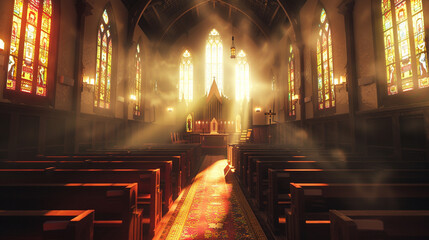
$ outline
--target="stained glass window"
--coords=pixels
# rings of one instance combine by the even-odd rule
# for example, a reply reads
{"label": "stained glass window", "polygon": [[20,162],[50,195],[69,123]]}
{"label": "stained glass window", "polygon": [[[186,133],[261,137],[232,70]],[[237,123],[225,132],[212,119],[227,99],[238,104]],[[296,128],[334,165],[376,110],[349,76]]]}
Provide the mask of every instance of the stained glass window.
{"label": "stained glass window", "polygon": [[224,76],[223,71],[223,47],[221,38],[219,32],[214,29],[210,33],[206,45],[206,58],[205,81],[205,90],[206,94],[208,94],[212,85],[214,79],[221,95],[223,94],[223,80]]}
{"label": "stained glass window", "polygon": [[236,94],[236,100],[238,101],[245,100],[249,101],[250,83],[249,69],[249,65],[247,61],[246,55],[242,49],[237,56],[237,62],[235,67],[236,79],[236,84],[235,88]]}
{"label": "stained glass window", "polygon": [[180,67],[179,91],[179,101],[183,100],[187,102],[191,102],[193,99],[193,65],[191,55],[189,51],[187,50],[186,49],[181,58]]}
{"label": "stained glass window", "polygon": [[135,75],[134,93],[135,99],[134,112],[134,116],[139,117],[141,116],[141,111],[142,91],[142,66],[140,45],[138,43],[136,49],[135,70],[136,70]]}
{"label": "stained glass window", "polygon": [[51,20],[53,11],[52,0],[15,0],[14,5],[11,38],[8,66],[6,89],[19,91],[40,96],[47,96],[47,91],[48,65],[51,35]]}
{"label": "stained glass window", "polygon": [[317,81],[318,103],[318,109],[321,110],[330,108],[335,107],[336,102],[335,101],[334,80],[333,67],[332,42],[330,26],[327,17],[326,12],[323,8],[321,12],[320,18],[317,42]]}
{"label": "stained glass window", "polygon": [[388,95],[395,95],[399,93],[421,88],[429,87],[428,65],[425,41],[424,19],[423,12],[422,0],[381,0],[381,4],[383,23],[384,43],[387,90]]}
{"label": "stained glass window", "polygon": [[113,48],[112,43],[111,26],[110,21],[107,10],[104,10],[103,12],[98,31],[97,40],[96,70],[95,88],[94,95],[94,106],[105,109],[109,109],[111,100],[111,84],[112,62],[112,50]]}
{"label": "stained glass window", "polygon": [[288,72],[288,108],[289,116],[295,116],[296,114],[296,100],[295,81],[295,68],[296,70],[295,63],[295,57],[292,45],[290,45],[289,48]]}

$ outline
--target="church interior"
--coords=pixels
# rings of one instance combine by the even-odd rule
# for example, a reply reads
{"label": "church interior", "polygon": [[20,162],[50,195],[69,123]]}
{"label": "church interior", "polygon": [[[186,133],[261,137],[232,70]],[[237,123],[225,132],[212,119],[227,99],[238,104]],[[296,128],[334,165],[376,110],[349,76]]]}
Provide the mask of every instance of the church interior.
{"label": "church interior", "polygon": [[264,239],[289,240],[429,240],[429,82],[428,63],[429,1],[423,0],[1,0],[0,5],[0,164],[0,239],[31,240]]}

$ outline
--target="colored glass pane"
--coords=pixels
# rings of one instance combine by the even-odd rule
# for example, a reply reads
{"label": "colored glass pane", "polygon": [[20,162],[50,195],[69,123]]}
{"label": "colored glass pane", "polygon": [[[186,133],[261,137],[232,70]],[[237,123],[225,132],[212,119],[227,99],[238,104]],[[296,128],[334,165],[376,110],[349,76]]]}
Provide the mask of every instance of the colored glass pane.
{"label": "colored glass pane", "polygon": [[44,0],[43,6],[43,10],[48,16],[52,16],[52,0]]}
{"label": "colored glass pane", "polygon": [[18,16],[16,17],[22,18],[23,6],[23,0],[15,0],[14,7],[14,15]]}
{"label": "colored glass pane", "polygon": [[136,116],[140,116],[141,114],[140,109],[141,111],[141,100],[142,96],[141,87],[141,78],[142,76],[140,52],[140,48],[139,44],[137,44],[136,53],[136,63],[135,67],[136,72],[135,79],[135,98],[136,96],[135,102],[136,100],[135,104],[134,115]]}
{"label": "colored glass pane", "polygon": [[11,43],[10,52],[11,55],[18,56],[19,48],[20,37],[21,25],[21,19],[17,18],[19,17],[14,16],[13,18],[12,29]]}
{"label": "colored glass pane", "polygon": [[390,10],[391,8],[391,0],[382,0],[382,12],[385,13],[385,12]]}
{"label": "colored glass pane", "polygon": [[107,10],[104,10],[103,14],[102,18],[103,17],[104,24],[108,24],[109,23],[109,19],[108,15]]}
{"label": "colored glass pane", "polygon": [[[331,35],[330,26],[326,19],[326,16],[324,16],[325,20],[324,19],[325,24],[320,26],[319,27],[319,37],[317,40],[317,57],[318,87],[318,101],[320,110],[330,108],[335,106],[335,94],[333,86],[333,60],[332,39]],[[322,15],[327,13],[323,10],[322,11]]]}
{"label": "colored glass pane", "polygon": [[396,21],[398,22],[402,22],[406,20],[407,18],[407,12],[406,5],[406,1],[404,1],[396,5],[395,9],[396,15]]}
{"label": "colored glass pane", "polygon": [[384,31],[388,30],[388,29],[392,28],[393,25],[392,20],[392,12],[390,11],[386,12],[385,12],[383,16],[383,23]]}
{"label": "colored glass pane", "polygon": [[50,32],[51,24],[51,19],[48,15],[44,14],[42,16],[42,24],[41,26],[43,31],[47,32],[48,33]]}
{"label": "colored glass pane", "polygon": [[29,0],[29,3],[34,6],[39,7],[39,2],[40,4],[39,0]]}
{"label": "colored glass pane", "polygon": [[289,58],[289,67],[288,72],[289,70],[288,87],[288,98],[289,116],[295,116],[296,114],[296,107],[295,94],[296,96],[295,89],[295,57],[293,51],[292,45],[290,45]]}
{"label": "colored glass pane", "polygon": [[33,25],[33,26],[37,26],[38,21],[38,9],[37,7],[32,5],[28,5],[27,14],[27,23]]}
{"label": "colored glass pane", "polygon": [[422,11],[423,7],[422,9],[422,0],[411,0],[411,11],[412,15],[414,15],[419,12]]}
{"label": "colored glass pane", "polygon": [[326,17],[326,12],[323,8],[321,14],[320,19],[321,23],[324,23],[325,22],[327,15]]}

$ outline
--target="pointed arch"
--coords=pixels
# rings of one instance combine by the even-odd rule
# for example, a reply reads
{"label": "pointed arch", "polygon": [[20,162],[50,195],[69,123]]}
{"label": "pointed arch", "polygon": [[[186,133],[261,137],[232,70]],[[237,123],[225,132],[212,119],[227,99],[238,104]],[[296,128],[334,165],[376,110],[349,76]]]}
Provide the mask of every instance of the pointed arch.
{"label": "pointed arch", "polygon": [[298,92],[296,88],[296,70],[297,72],[296,66],[295,51],[291,40],[289,40],[288,55],[288,66],[287,87],[287,109],[289,118],[294,118],[296,115],[296,106],[298,98]]}
{"label": "pointed arch", "polygon": [[116,33],[114,25],[114,18],[110,2],[108,3],[103,10],[99,21],[97,33],[96,68],[96,72],[94,92],[94,107],[97,109],[105,109],[107,110],[112,108],[112,90],[113,82],[114,62],[116,51]]}
{"label": "pointed arch", "polygon": [[58,25],[56,21],[58,18],[58,2],[54,0],[14,0],[11,33],[11,38],[9,50],[7,73],[5,92],[5,97],[16,100],[23,101],[27,100],[32,103],[45,103],[53,100],[54,93],[54,86],[57,46],[57,42],[56,37]]}
{"label": "pointed arch", "polygon": [[223,82],[224,78],[223,61],[223,48],[222,41],[221,37],[219,33],[216,29],[212,29],[209,35],[206,45],[206,57],[205,80],[205,94],[208,95],[210,91],[213,81],[215,81],[218,88],[220,94],[223,95]]}
{"label": "pointed arch", "polygon": [[316,86],[317,92],[318,105],[317,110],[333,109],[335,107],[336,103],[335,99],[334,82],[333,55],[332,38],[331,29],[327,14],[325,9],[321,7],[318,19],[316,17],[317,35],[316,46],[317,52],[316,50],[317,82]]}
{"label": "pointed arch", "polygon": [[242,49],[238,54],[237,57],[237,62],[235,68],[236,80],[236,84],[235,88],[236,92],[236,100],[239,101],[245,100],[249,101],[250,97],[250,79],[249,66],[246,55]]}
{"label": "pointed arch", "polygon": [[192,102],[193,100],[193,65],[191,53],[187,50],[185,50],[182,55],[181,57],[180,64],[180,68],[179,89],[179,101]]}
{"label": "pointed arch", "polygon": [[142,92],[142,76],[143,72],[142,65],[142,57],[143,55],[141,45],[141,38],[137,43],[135,51],[134,67],[135,73],[134,82],[132,88],[132,95],[134,99],[133,100],[135,101],[134,106],[133,115],[135,119],[137,119],[141,118],[142,110],[142,99],[143,101]]}

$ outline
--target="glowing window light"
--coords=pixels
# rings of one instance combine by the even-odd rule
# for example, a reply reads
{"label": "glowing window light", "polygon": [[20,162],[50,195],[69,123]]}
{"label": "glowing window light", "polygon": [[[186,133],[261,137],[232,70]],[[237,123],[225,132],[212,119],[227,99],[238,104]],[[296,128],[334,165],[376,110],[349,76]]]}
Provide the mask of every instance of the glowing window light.
{"label": "glowing window light", "polygon": [[0,41],[0,50],[3,51],[5,47],[5,44],[3,40],[1,38]]}
{"label": "glowing window light", "polygon": [[[381,13],[383,21],[383,32],[385,59],[385,67],[387,90],[387,95],[395,95],[399,93],[416,89],[429,87],[428,61],[427,58],[424,21],[423,0],[406,0],[402,1],[380,0],[381,8]],[[411,12],[407,11],[410,6]]]}
{"label": "glowing window light", "polygon": [[210,32],[206,45],[206,58],[205,81],[205,92],[207,96],[214,80],[216,83],[220,94],[223,95],[223,82],[224,78],[223,67],[223,47],[221,38],[218,31],[214,29]]}
{"label": "glowing window light", "polygon": [[[134,94],[131,96],[134,96],[134,109],[133,114],[136,118],[141,116],[141,110],[142,90],[142,65],[140,48],[140,44],[137,44],[136,48],[135,65],[135,71],[136,71],[135,75]],[[107,20],[108,22],[108,18],[107,16]]]}
{"label": "glowing window light", "polygon": [[236,84],[235,88],[236,94],[236,99],[237,101],[241,101],[245,99],[249,101],[250,84],[249,65],[247,61],[246,55],[242,49],[237,56],[238,61],[236,64],[235,70],[236,76]]}
{"label": "glowing window light", "polygon": [[321,110],[335,107],[336,103],[335,98],[334,84],[333,61],[332,46],[331,31],[327,16],[325,9],[322,9],[320,16],[319,28],[318,32],[317,45],[317,75],[318,105],[318,109]]}
{"label": "glowing window light", "polygon": [[179,90],[179,101],[185,100],[187,102],[191,102],[193,99],[193,65],[191,55],[189,51],[187,50],[186,49],[182,56],[180,66]]}
{"label": "glowing window light", "polygon": [[96,73],[94,95],[94,107],[106,109],[110,109],[111,80],[112,66],[112,58],[113,50],[112,35],[110,34],[111,28],[107,10],[105,9],[103,12],[98,31],[97,42],[96,69]]}
{"label": "glowing window light", "polygon": [[290,45],[289,48],[289,54],[288,75],[288,112],[289,116],[295,116],[296,114],[296,105],[297,101],[293,101],[296,99],[294,99],[296,95],[295,78],[295,57],[292,45]]}
{"label": "glowing window light", "polygon": [[[19,90],[26,93],[45,97],[47,94],[48,69],[49,71],[48,59],[50,50],[51,30],[51,20],[53,12],[52,0],[35,0],[31,1],[15,0],[14,4],[12,26],[10,47],[7,74],[6,89],[11,90]],[[23,44],[19,43],[23,40]],[[38,55],[38,59],[34,58]]]}

